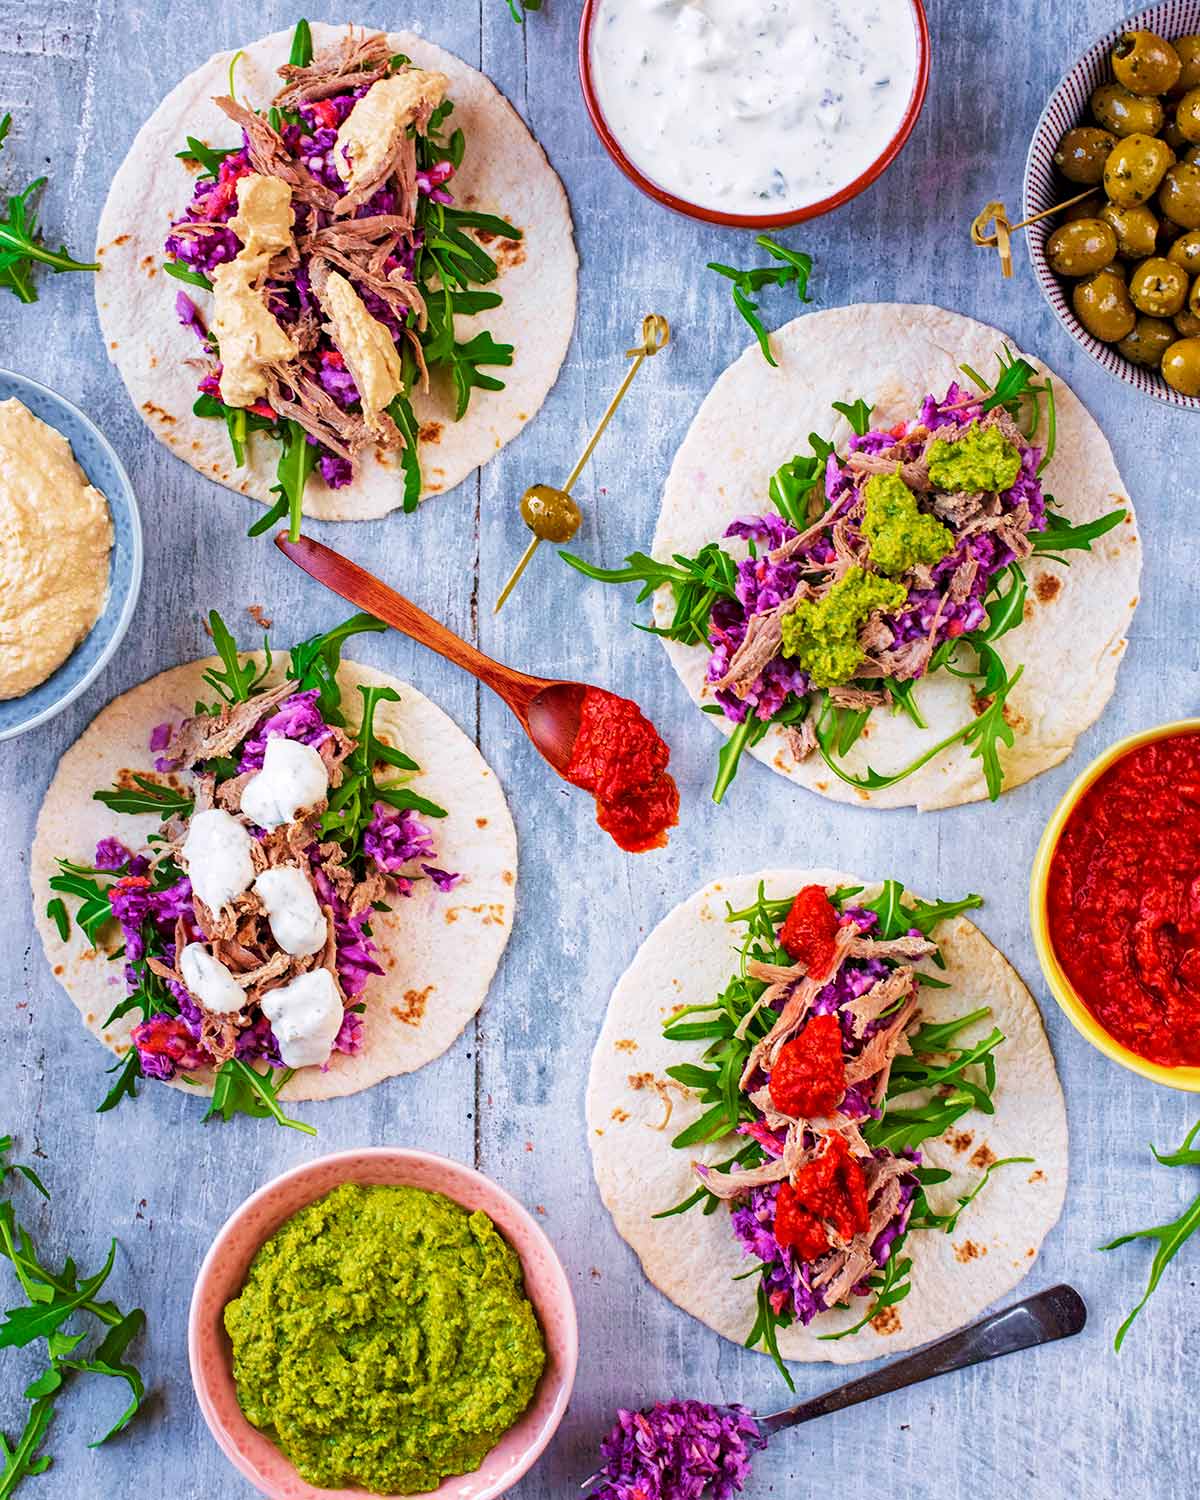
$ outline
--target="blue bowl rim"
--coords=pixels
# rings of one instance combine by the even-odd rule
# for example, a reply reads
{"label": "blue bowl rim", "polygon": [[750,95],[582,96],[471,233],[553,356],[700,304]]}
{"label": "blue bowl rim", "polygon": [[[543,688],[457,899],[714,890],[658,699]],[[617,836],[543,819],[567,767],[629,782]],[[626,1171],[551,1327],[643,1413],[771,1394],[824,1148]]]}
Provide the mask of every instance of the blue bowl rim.
{"label": "blue bowl rim", "polygon": [[[12,739],[54,718],[84,693],[108,664],[126,635],[138,602],[143,574],[144,541],[139,508],[135,490],[123,462],[103,432],[81,408],[50,387],[18,371],[0,367],[0,377],[8,378],[67,408],[84,426],[111,462],[122,483],[128,508],[131,537],[131,556],[129,584],[110,639],[88,671],[62,696],[22,723],[7,729],[0,727],[0,741]],[[105,496],[111,506],[112,498]]]}

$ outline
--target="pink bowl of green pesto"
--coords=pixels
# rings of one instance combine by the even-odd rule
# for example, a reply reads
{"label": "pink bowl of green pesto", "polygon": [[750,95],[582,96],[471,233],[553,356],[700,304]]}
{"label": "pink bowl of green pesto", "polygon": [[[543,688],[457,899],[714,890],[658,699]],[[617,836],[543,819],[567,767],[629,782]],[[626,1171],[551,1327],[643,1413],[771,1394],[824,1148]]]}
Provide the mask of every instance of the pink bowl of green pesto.
{"label": "pink bowl of green pesto", "polygon": [[580,70],[585,102],[600,139],[613,160],[643,192],[683,215],[733,227],[764,228],[795,224],[830,211],[860,193],[884,171],[903,147],[917,121],[929,82],[930,46],[922,0],[885,0],[866,8],[841,0],[593,0],[586,0],[580,32]]}
{"label": "pink bowl of green pesto", "polygon": [[368,1147],[327,1156],[286,1173],[255,1193],[227,1220],[200,1268],[189,1317],[189,1356],[194,1387],[206,1423],[229,1460],[270,1500],[433,1493],[448,1500],[489,1500],[508,1491],[539,1457],[562,1420],[573,1383],[579,1349],[574,1305],[564,1271],[546,1235],[515,1199],[473,1169],[427,1152]]}

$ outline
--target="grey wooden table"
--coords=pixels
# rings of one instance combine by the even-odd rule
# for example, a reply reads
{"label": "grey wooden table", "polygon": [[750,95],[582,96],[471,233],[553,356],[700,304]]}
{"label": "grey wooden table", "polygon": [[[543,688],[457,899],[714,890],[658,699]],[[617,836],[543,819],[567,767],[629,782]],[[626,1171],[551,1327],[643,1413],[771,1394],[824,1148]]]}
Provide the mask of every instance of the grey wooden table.
{"label": "grey wooden table", "polygon": [[[1066,764],[990,806],[920,816],[832,807],[749,764],[720,812],[707,801],[717,738],[692,709],[656,643],[629,630],[632,598],[577,582],[551,554],[541,557],[498,622],[490,606],[524,539],[515,500],[530,482],[562,476],[606,403],[639,316],[656,309],[671,319],[676,343],[649,368],[578,490],[588,517],[578,546],[609,562],[650,541],[660,482],[702,394],[747,339],[722,283],[702,268],[711,257],[747,261],[750,242],[669,217],[625,182],[601,150],[584,113],[573,64],[579,0],[551,0],[520,29],[501,0],[427,0],[421,7],[370,1],[352,17],[377,27],[415,25],[494,77],[544,143],[571,196],[582,259],[580,319],[565,371],[540,417],[485,470],[418,516],[322,532],[452,626],[521,669],[594,679],[648,705],[673,742],[684,817],[666,853],[629,860],[596,831],[588,801],[548,778],[503,707],[400,638],[372,639],[354,650],[422,686],[474,736],[505,783],[521,839],[520,904],[512,942],[477,1026],[423,1073],[320,1108],[317,1142],[247,1121],[201,1129],[193,1102],[152,1086],[114,1115],[95,1115],[105,1061],[46,968],[30,924],[26,858],[39,799],[59,756],[103,702],[149,675],[205,650],[199,614],[214,605],[251,635],[245,605],[261,602],[290,639],[334,623],[341,609],[260,542],[244,540],[248,503],[198,477],[150,439],[103,355],[87,277],[46,280],[35,308],[0,298],[0,363],[47,382],[92,413],[125,459],[139,493],[148,536],[146,585],[125,647],[90,693],[46,729],[0,748],[0,1125],[42,1153],[54,1211],[33,1216],[50,1245],[98,1262],[111,1232],[122,1240],[112,1294],[149,1312],[141,1359],[155,1393],[150,1418],[106,1449],[85,1446],[105,1425],[113,1393],[82,1384],[64,1400],[51,1445],[56,1465],[29,1493],[83,1500],[132,1493],[189,1500],[252,1495],[210,1440],[191,1395],[185,1352],[186,1309],[195,1269],[217,1226],[254,1186],[315,1153],[362,1143],[414,1144],[474,1162],[535,1208],[565,1260],[578,1304],[583,1352],[574,1402],[550,1453],[516,1491],[525,1500],[573,1492],[616,1406],[693,1393],[773,1409],[785,1395],[768,1362],[708,1333],[649,1287],[603,1211],[592,1183],[581,1105],[589,1055],[610,987],[645,934],[674,903],[713,875],[792,860],[902,876],[927,893],[984,892],[982,924],[1041,996],[1068,1099],[1074,1151],[1067,1209],[1025,1288],[1069,1278],[1085,1293],[1093,1318],[1083,1339],[854,1409],[788,1436],[758,1466],[752,1494],[885,1491],[899,1500],[960,1495],[1179,1497],[1198,1492],[1193,1384],[1200,1243],[1184,1250],[1118,1358],[1112,1333],[1144,1284],[1150,1251],[1095,1252],[1111,1233],[1172,1217],[1198,1185],[1183,1172],[1147,1171],[1147,1143],[1176,1144],[1198,1106],[1106,1063],[1067,1026],[1042,987],[1024,917],[1028,865],[1049,810],[1084,761],[1121,733],[1196,710],[1196,420],[1129,393],[1074,348],[1036,292],[1021,251],[1012,283],[966,238],[969,216],[992,195],[1017,205],[1024,148],[1044,99],[1067,61],[1122,13],[1121,0],[931,0],[934,66],[929,100],[910,145],[887,176],[848,208],[786,238],[815,255],[817,306],[861,300],[931,300],[998,324],[1068,378],[1109,433],[1149,541],[1143,599],[1114,701]],[[86,252],[109,177],[141,121],[178,77],[211,54],[295,21],[282,3],[85,0],[0,0],[0,107],[17,117],[0,184],[49,171],[48,233]],[[0,1365],[0,1426],[13,1428],[24,1367],[7,1353]],[[795,1371],[801,1395],[837,1377],[818,1366]],[[346,7],[319,3],[307,14],[341,22]],[[775,322],[792,314],[781,298],[766,305]],[[768,847],[755,848],[749,827],[769,830]]]}

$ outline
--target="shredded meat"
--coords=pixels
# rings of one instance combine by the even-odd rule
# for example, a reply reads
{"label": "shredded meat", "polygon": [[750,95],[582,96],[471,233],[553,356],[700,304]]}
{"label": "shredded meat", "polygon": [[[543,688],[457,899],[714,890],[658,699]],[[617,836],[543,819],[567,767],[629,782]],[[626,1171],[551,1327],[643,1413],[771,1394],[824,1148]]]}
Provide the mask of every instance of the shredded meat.
{"label": "shredded meat", "polygon": [[885,1094],[893,1062],[898,1055],[911,1055],[911,1048],[905,1031],[916,1013],[917,1001],[912,997],[888,1027],[876,1033],[861,1053],[848,1064],[846,1072],[847,1087],[875,1077],[874,1101],[877,1105]]}
{"label": "shredded meat", "polygon": [[827,688],[827,695],[830,703],[834,706],[856,711],[882,706],[888,700],[885,691],[862,688],[847,684],[840,684]]}
{"label": "shredded meat", "polygon": [[713,1171],[705,1164],[696,1161],[692,1162],[692,1171],[706,1189],[716,1197],[725,1200],[736,1198],[756,1187],[780,1181],[789,1176],[789,1169],[782,1156],[755,1168],[724,1173]]}
{"label": "shredded meat", "polygon": [[[370,446],[399,447],[404,440],[392,420],[385,412],[377,415],[378,428],[372,432],[361,415],[344,411],[321,386],[302,372],[287,366],[272,366],[270,370],[269,403],[277,413],[296,422],[332,452],[354,464],[359,453]],[[293,392],[290,397],[284,394],[285,389]]]}
{"label": "shredded meat", "polygon": [[864,994],[848,1002],[844,1008],[853,1016],[853,1033],[861,1039],[870,1023],[878,1019],[898,1001],[915,992],[916,983],[914,971],[905,965],[895,970],[885,978],[878,981]]}
{"label": "shredded meat", "polygon": [[852,922],[839,928],[834,943],[834,960],[828,974],[818,979],[804,977],[791,991],[769,1034],[754,1046],[750,1054],[740,1081],[740,1087],[744,1089],[756,1070],[765,1064],[770,1065],[778,1055],[780,1049],[800,1027],[816,994],[835,978],[856,940],[858,929]]}
{"label": "shredded meat", "polygon": [[303,102],[315,102],[374,82],[387,74],[391,50],[386,36],[382,33],[356,34],[352,26],[341,43],[317,53],[308,65],[285,64],[277,71],[285,84],[272,101],[279,107],[292,107]]}
{"label": "shredded meat", "polygon": [[899,960],[915,960],[932,955],[936,950],[936,945],[929,939],[923,936],[904,935],[893,939],[883,940],[857,935],[854,939],[848,956],[856,958],[879,958]]}
{"label": "shredded meat", "polygon": [[279,178],[291,187],[294,198],[330,213],[339,202],[337,194],[316,179],[304,164],[291,157],[281,137],[264,116],[256,115],[229,97],[219,97],[213,101],[223,113],[245,131],[250,162],[256,172]]}
{"label": "shredded meat", "polygon": [[879,1197],[870,1208],[870,1225],[867,1237],[872,1241],[877,1237],[893,1218],[899,1206],[901,1198],[901,1185],[896,1177],[890,1176],[885,1179]]}
{"label": "shredded meat", "polygon": [[730,660],[726,673],[712,685],[716,691],[732,690],[739,698],[744,698],[765,667],[779,654],[782,642],[782,623],[784,616],[792,611],[801,600],[812,597],[813,589],[802,581],[791,596],[773,609],[750,617],[745,637]]}
{"label": "shredded meat", "polygon": [[983,502],[983,494],[976,492],[955,492],[936,495],[931,505],[932,513],[939,519],[957,529],[973,519],[980,513]]}
{"label": "shredded meat", "polygon": [[226,706],[215,716],[200,714],[186,720],[174,731],[166,751],[166,757],[187,770],[206,760],[231,753],[251,732],[255,726],[267,713],[295,691],[295,683],[284,682],[241,703]]}
{"label": "shredded meat", "polygon": [[[870,1244],[866,1236],[856,1235],[844,1251],[837,1252],[838,1259],[833,1271],[824,1282],[826,1286],[825,1299],[827,1305],[833,1306],[847,1299],[855,1286],[873,1269],[874,1263],[870,1250]],[[814,1276],[814,1285],[818,1284]]]}
{"label": "shredded meat", "polygon": [[878,454],[859,452],[851,453],[847,460],[847,467],[855,477],[896,474],[908,488],[916,492],[927,492],[932,489],[926,453],[913,460],[903,456],[908,451],[902,444]]}
{"label": "shredded meat", "polygon": [[859,634],[859,644],[869,653],[885,650],[891,646],[895,639],[894,633],[878,610],[870,614]]}
{"label": "shredded meat", "polygon": [[950,579],[947,596],[952,603],[962,603],[968,598],[978,572],[978,561],[972,557],[967,557],[956,568]]}
{"label": "shredded meat", "polygon": [[813,753],[817,745],[815,729],[811,716],[804,718],[801,724],[786,726],[784,730],[785,741],[797,763],[802,763]]}

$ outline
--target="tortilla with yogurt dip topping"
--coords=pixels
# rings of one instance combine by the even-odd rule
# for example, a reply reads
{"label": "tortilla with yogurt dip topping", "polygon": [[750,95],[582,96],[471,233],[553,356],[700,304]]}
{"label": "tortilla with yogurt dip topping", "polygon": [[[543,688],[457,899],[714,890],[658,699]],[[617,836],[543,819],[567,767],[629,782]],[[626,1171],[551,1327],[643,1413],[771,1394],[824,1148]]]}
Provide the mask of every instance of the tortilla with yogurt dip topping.
{"label": "tortilla with yogurt dip topping", "polygon": [[74,457],[68,439],[13,397],[0,403],[0,700],[18,698],[42,683],[69,657],[99,619],[107,593],[113,529],[106,497],[90,483]]}
{"label": "tortilla with yogurt dip topping", "polygon": [[31,861],[35,916],[48,960],[89,1027],[121,1059],[104,1108],[136,1094],[145,1078],[213,1097],[213,1110],[226,1119],[239,1110],[284,1122],[279,1101],[336,1098],[421,1066],[447,1050],[481,1005],[512,928],[516,875],[516,834],[497,778],[458,726],[417,690],[381,672],[340,660],[347,635],[384,628],[365,615],[292,648],[289,657],[241,656],[215,611],[212,620],[219,656],[163,672],[109,704],[62,759],[39,813]]}

